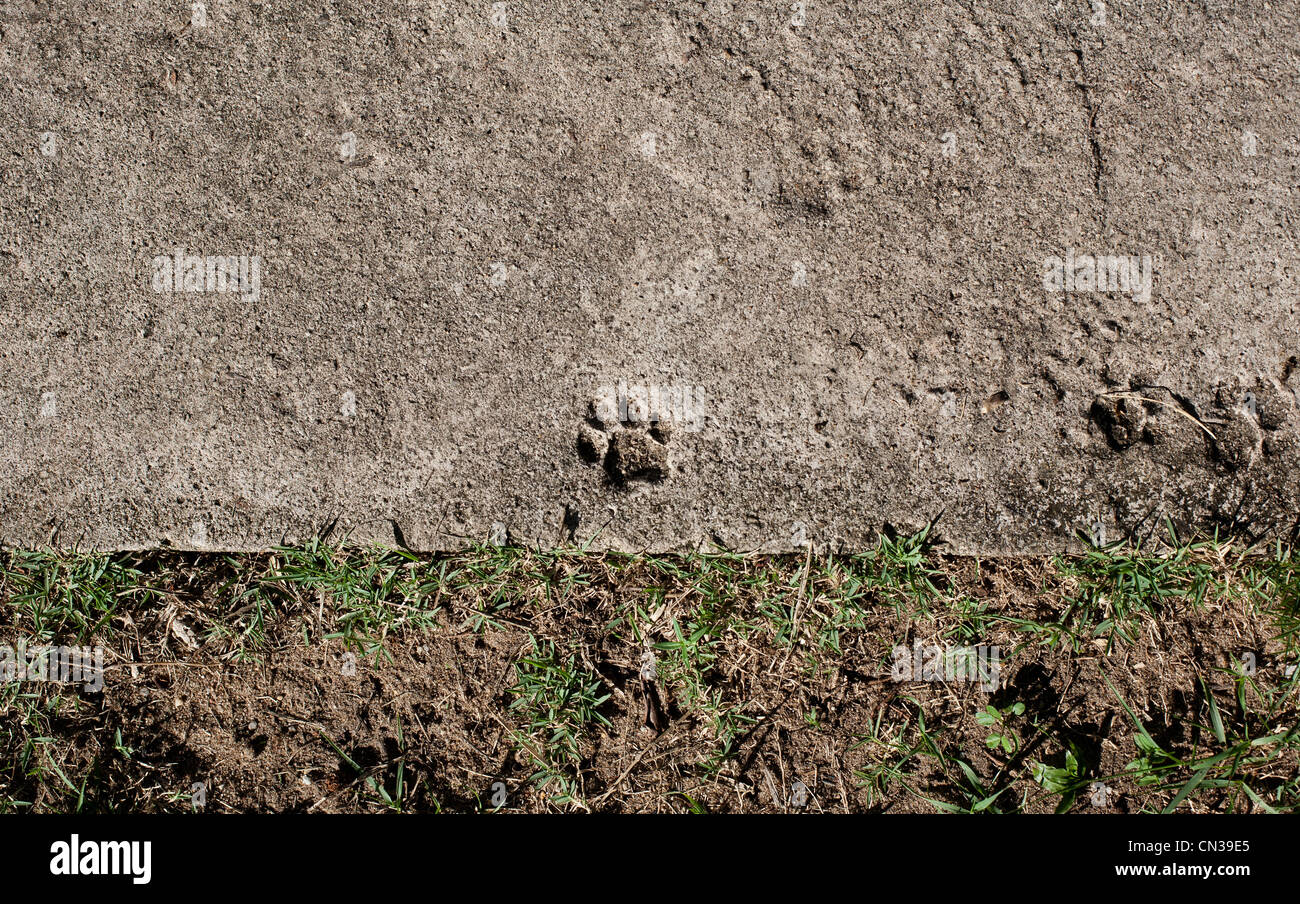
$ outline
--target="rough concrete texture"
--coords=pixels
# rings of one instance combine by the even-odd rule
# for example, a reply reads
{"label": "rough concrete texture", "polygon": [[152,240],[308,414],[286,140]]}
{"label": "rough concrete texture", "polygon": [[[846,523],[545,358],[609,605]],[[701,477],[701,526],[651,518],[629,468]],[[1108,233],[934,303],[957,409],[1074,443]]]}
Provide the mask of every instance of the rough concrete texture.
{"label": "rough concrete texture", "polygon": [[[355,536],[438,549],[488,537],[550,544],[597,534],[596,547],[788,549],[807,541],[862,548],[887,524],[906,531],[932,520],[952,551],[1004,555],[1070,548],[1097,523],[1105,539],[1151,528],[1165,514],[1184,527],[1291,525],[1300,495],[1296,184],[1300,159],[1300,12],[1294,2],[1018,2],[425,2],[82,3],[9,0],[0,7],[0,160],[0,539],[9,544],[246,549],[303,539],[335,520]],[[1084,255],[1125,256],[1099,292],[1081,276]]]}

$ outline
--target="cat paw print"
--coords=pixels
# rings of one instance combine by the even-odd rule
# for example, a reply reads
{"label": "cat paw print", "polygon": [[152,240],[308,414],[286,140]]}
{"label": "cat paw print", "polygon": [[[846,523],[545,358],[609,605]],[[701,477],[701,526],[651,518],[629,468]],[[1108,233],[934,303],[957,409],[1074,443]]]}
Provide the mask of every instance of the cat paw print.
{"label": "cat paw print", "polygon": [[1219,383],[1210,399],[1199,406],[1187,397],[1160,386],[1136,384],[1126,390],[1107,392],[1095,397],[1089,415],[1113,450],[1122,452],[1136,446],[1146,448],[1170,463],[1184,464],[1206,457],[1228,472],[1249,470],[1275,446],[1284,444],[1294,434],[1297,420],[1293,394],[1278,380],[1263,375],[1227,379]]}
{"label": "cat paw print", "polygon": [[646,429],[640,425],[625,425],[593,405],[593,412],[588,423],[582,425],[578,430],[577,445],[581,458],[589,464],[600,464],[613,482],[618,485],[626,485],[635,481],[657,482],[666,479],[672,471],[669,459],[670,426],[666,422],[651,423]]}

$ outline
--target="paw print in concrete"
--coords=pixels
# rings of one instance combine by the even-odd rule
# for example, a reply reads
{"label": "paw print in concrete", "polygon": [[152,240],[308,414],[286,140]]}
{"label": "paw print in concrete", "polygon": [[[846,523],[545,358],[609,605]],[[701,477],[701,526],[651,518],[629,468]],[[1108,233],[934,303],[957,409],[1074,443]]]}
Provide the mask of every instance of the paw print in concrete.
{"label": "paw print in concrete", "polygon": [[1207,458],[1228,471],[1246,471],[1269,453],[1269,439],[1276,443],[1294,432],[1297,420],[1294,396],[1277,380],[1262,375],[1255,378],[1231,378],[1220,383],[1208,403],[1198,407],[1191,399],[1159,386],[1135,385],[1126,390],[1103,393],[1095,398],[1089,414],[1113,450],[1124,451],[1134,446],[1145,447],[1169,463],[1183,465]]}
{"label": "paw print in concrete", "polygon": [[583,460],[591,464],[601,464],[614,484],[625,485],[634,481],[656,482],[666,479],[671,471],[668,454],[671,429],[666,422],[652,423],[646,430],[640,425],[625,425],[610,417],[593,404],[593,413],[579,429],[577,439],[578,451]]}

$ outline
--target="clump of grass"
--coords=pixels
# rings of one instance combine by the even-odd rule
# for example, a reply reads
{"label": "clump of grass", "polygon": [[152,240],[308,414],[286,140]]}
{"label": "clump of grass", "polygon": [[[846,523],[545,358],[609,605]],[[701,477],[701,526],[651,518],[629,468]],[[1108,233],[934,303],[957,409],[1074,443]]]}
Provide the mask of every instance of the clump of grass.
{"label": "clump of grass", "polygon": [[133,753],[121,743],[120,731],[107,749],[115,752],[102,764],[97,757],[87,764],[73,747],[60,743],[60,729],[70,724],[83,725],[92,706],[73,693],[64,693],[44,687],[37,689],[19,682],[0,685],[0,748],[7,754],[0,758],[0,814],[27,811],[78,813],[118,808],[121,802],[111,799],[102,802],[92,799],[98,789],[90,782],[103,782],[110,768],[120,774],[124,765],[129,769],[132,763],[113,762]]}
{"label": "clump of grass", "polygon": [[904,536],[882,534],[873,549],[866,553],[826,558],[811,583],[815,601],[810,613],[820,622],[815,641],[818,650],[842,654],[844,635],[863,631],[872,619],[874,607],[887,607],[896,617],[907,619],[928,615],[932,606],[944,596],[945,574],[932,558],[931,524],[913,534]]}
{"label": "clump of grass", "polygon": [[383,643],[389,635],[408,628],[427,631],[435,627],[440,587],[444,585],[447,560],[431,560],[400,549],[379,547],[359,548],[329,545],[317,538],[302,548],[280,548],[261,584],[293,594],[328,600],[334,628],[325,639],[342,639],[347,645],[359,647],[370,658],[388,657]]}
{"label": "clump of grass", "polygon": [[447,592],[455,595],[458,609],[466,613],[461,627],[480,633],[488,629],[505,630],[508,613],[517,608],[520,619],[531,617],[533,608],[562,603],[584,591],[593,582],[589,568],[597,558],[581,550],[569,549],[544,550],[485,544],[467,549],[444,560],[445,567],[440,577]]}
{"label": "clump of grass", "polygon": [[[853,748],[866,747],[872,751],[871,765],[854,773],[860,785],[867,790],[873,803],[887,797],[894,785],[938,811],[951,813],[1014,812],[1024,808],[1025,798],[1007,811],[1000,799],[1012,786],[1003,782],[1004,773],[1001,769],[990,779],[980,776],[966,759],[948,749],[941,737],[941,730],[927,726],[923,707],[916,698],[906,697],[902,699],[905,716],[902,721],[887,729],[882,726],[882,716],[878,715],[872,730],[860,738]],[[941,789],[951,800],[940,800],[930,795]],[[933,789],[920,787],[921,777],[938,786]]]}
{"label": "clump of grass", "polygon": [[1021,627],[1040,633],[1051,647],[1067,636],[1077,650],[1092,639],[1105,638],[1108,652],[1116,641],[1133,644],[1144,620],[1157,618],[1175,605],[1200,608],[1209,593],[1216,588],[1216,562],[1220,560],[1220,545],[1213,540],[1182,543],[1170,527],[1170,549],[1163,553],[1146,552],[1123,541],[1102,547],[1092,547],[1081,557],[1057,557],[1053,564],[1061,581],[1060,596],[1065,607],[1058,621],[1043,626],[1021,623]]}
{"label": "clump of grass", "polygon": [[[728,647],[728,641],[742,639],[764,630],[762,624],[741,619],[736,611],[736,602],[752,598],[749,591],[734,589],[755,580],[764,581],[765,577],[752,575],[738,579],[727,564],[727,583],[695,584],[701,597],[699,605],[684,618],[671,620],[671,638],[653,645],[661,654],[658,667],[659,675],[673,690],[681,709],[702,719],[711,727],[715,747],[704,757],[701,765],[707,775],[715,775],[736,752],[739,740],[757,720],[746,713],[745,701],[736,702],[721,684],[716,670]],[[777,611],[783,618],[775,625],[769,626],[779,637],[789,630],[789,616],[777,603]],[[714,556],[708,568],[716,574],[721,561]]]}
{"label": "clump of grass", "polygon": [[1282,643],[1286,657],[1294,663],[1300,655],[1300,557],[1295,549],[1277,541],[1271,556],[1254,558],[1240,570],[1240,577],[1255,608],[1272,619],[1277,632],[1274,639]]}
{"label": "clump of grass", "polygon": [[515,664],[516,682],[509,692],[514,700],[509,709],[523,719],[524,727],[513,731],[513,743],[528,759],[535,771],[530,778],[540,789],[554,789],[553,802],[561,805],[577,801],[580,796],[580,769],[593,726],[611,726],[599,708],[610,698],[599,676],[577,665],[574,654],[563,661],[552,643],[539,644],[530,634],[531,653]]}
{"label": "clump of grass", "polygon": [[888,533],[881,534],[874,549],[867,553],[848,557],[848,572],[859,577],[878,600],[891,608],[899,615],[925,614],[942,593],[940,586],[945,580],[944,573],[931,558],[933,522],[914,534],[893,536]]}
{"label": "clump of grass", "polygon": [[225,657],[236,661],[255,660],[268,647],[268,628],[279,611],[277,605],[282,594],[278,589],[263,582],[268,563],[257,558],[222,555],[204,572],[207,586],[198,588],[198,594],[210,601],[210,610],[202,614],[204,625],[204,643],[214,642],[227,648]]}
{"label": "clump of grass", "polygon": [[951,637],[964,644],[972,644],[980,642],[988,633],[990,626],[995,620],[989,612],[988,603],[965,595],[959,595],[949,603],[942,636]]}
{"label": "clump of grass", "polygon": [[678,618],[671,621],[672,639],[655,644],[655,648],[664,653],[659,666],[660,675],[676,690],[678,701],[684,709],[696,709],[711,702],[711,676],[715,666],[723,651],[724,637],[730,627],[731,621],[720,601],[715,598],[702,604],[687,617],[684,626]]}
{"label": "clump of grass", "polygon": [[[3,623],[29,645],[103,643],[112,637],[116,615],[140,610],[159,602],[169,575],[165,568],[142,569],[139,556],[13,549],[0,557],[0,599],[3,603]],[[87,763],[75,746],[63,744],[60,736],[74,725],[89,733],[89,713],[96,708],[73,691],[63,691],[58,685],[10,680],[0,685],[0,794],[0,813],[29,810],[77,813],[118,807],[119,801],[96,801],[96,783],[104,781],[107,773],[121,766],[112,759],[131,752],[117,740],[105,762],[94,756]]]}
{"label": "clump of grass", "polygon": [[1257,809],[1272,813],[1300,811],[1300,724],[1294,703],[1296,681],[1294,677],[1280,687],[1270,687],[1243,673],[1233,673],[1234,708],[1227,708],[1219,703],[1215,689],[1202,679],[1198,716],[1206,721],[1197,725],[1191,755],[1179,756],[1149,730],[1108,679],[1104,679],[1132,723],[1138,756],[1126,766],[1126,772],[1137,784],[1164,796],[1163,814],[1174,812],[1196,795],[1208,792],[1219,795],[1219,809],[1229,812]]}
{"label": "clump of grass", "polygon": [[0,593],[18,626],[26,629],[32,639],[43,641],[52,639],[84,641],[99,633],[111,631],[111,619],[121,608],[148,605],[160,596],[151,579],[126,556],[15,550],[7,553],[0,568]]}

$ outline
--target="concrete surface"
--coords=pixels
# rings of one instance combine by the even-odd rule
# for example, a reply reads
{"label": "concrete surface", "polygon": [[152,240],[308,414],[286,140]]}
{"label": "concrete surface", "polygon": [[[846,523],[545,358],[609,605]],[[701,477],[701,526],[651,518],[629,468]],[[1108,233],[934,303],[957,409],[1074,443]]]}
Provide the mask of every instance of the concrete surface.
{"label": "concrete surface", "polygon": [[[1183,526],[1290,526],[1300,497],[1296,194],[1300,145],[1300,12],[1294,2],[664,2],[326,2],[9,2],[0,7],[0,313],[0,539],[7,544],[248,549],[301,539],[337,520],[336,531],[431,549],[487,538],[555,544],[571,535],[614,548],[865,546],[885,524],[910,531],[932,518],[952,551],[1003,555],[1072,548],[1076,531],[1147,532],[1165,514]],[[1101,288],[1087,255],[1105,255]]]}

